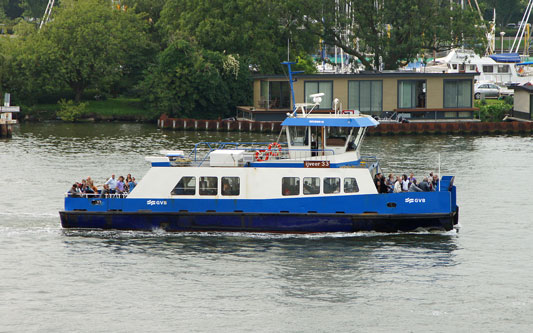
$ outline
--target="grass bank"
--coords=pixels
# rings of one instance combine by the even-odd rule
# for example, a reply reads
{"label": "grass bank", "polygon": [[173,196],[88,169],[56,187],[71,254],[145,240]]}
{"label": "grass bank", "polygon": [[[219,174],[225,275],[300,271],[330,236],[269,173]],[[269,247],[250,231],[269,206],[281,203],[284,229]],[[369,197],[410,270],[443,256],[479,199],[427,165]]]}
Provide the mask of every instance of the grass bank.
{"label": "grass bank", "polygon": [[[143,108],[140,99],[136,98],[119,97],[117,98],[110,98],[105,100],[95,101],[85,101],[87,105],[84,113],[80,120],[83,121],[137,121],[146,122],[155,120],[158,115],[150,111]],[[53,120],[58,119],[56,114],[60,108],[59,104],[38,104],[31,107],[23,107],[21,110],[21,118],[30,121]]]}

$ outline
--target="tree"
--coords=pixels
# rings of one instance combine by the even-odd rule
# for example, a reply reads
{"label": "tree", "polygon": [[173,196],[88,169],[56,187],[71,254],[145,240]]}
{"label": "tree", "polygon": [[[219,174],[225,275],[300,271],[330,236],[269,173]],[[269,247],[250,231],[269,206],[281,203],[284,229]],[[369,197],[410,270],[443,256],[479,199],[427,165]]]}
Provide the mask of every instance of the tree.
{"label": "tree", "polygon": [[479,28],[480,20],[474,10],[460,10],[458,6],[447,0],[339,0],[299,0],[299,7],[303,8],[300,14],[300,22],[310,31],[324,40],[326,44],[339,46],[347,53],[356,57],[368,69],[394,69],[417,57],[418,54],[429,51],[443,51],[469,43],[469,45],[482,49],[484,45],[484,32]]}
{"label": "tree", "polygon": [[146,78],[141,84],[143,100],[149,107],[161,113],[165,112],[173,116],[211,118],[224,115],[234,111],[236,105],[249,104],[251,97],[251,85],[247,65],[239,61],[238,57],[204,49],[192,40],[180,37],[175,39],[159,56],[157,64],[153,65],[147,73]]}
{"label": "tree", "polygon": [[203,49],[229,54],[238,54],[242,60],[258,71],[268,73],[278,73],[284,71],[280,63],[287,58],[287,42],[290,38],[291,53],[297,55],[303,50],[311,52],[317,43],[317,37],[298,30],[298,26],[295,17],[291,11],[291,2],[280,0],[241,0],[237,1],[217,0],[168,0],[163,8],[158,25],[166,41],[170,42],[176,33],[182,34],[193,37]]}
{"label": "tree", "polygon": [[51,76],[69,86],[74,91],[76,103],[81,100],[84,90],[90,86],[104,91],[126,74],[133,61],[137,64],[142,63],[146,64],[147,51],[150,47],[145,30],[147,25],[140,16],[132,12],[112,8],[106,0],[66,0],[61,2],[61,6],[54,12],[52,21],[48,22],[39,33],[32,36],[32,42],[40,47],[34,51],[46,62],[46,69]]}

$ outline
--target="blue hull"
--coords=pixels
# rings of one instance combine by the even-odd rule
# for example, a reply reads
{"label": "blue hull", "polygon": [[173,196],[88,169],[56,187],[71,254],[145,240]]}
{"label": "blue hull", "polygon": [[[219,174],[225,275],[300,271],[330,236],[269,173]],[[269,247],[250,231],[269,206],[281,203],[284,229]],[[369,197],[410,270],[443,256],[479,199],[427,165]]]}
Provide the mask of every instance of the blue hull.
{"label": "blue hull", "polygon": [[447,214],[388,215],[366,214],[355,215],[341,214],[292,214],[288,213],[270,214],[220,213],[169,213],[113,212],[64,211],[60,213],[62,227],[67,228],[86,228],[151,231],[160,229],[171,232],[194,231],[233,231],[256,232],[299,233],[332,232],[347,232],[370,231],[384,232],[411,231],[421,228],[428,230],[451,230],[458,219],[458,211]]}

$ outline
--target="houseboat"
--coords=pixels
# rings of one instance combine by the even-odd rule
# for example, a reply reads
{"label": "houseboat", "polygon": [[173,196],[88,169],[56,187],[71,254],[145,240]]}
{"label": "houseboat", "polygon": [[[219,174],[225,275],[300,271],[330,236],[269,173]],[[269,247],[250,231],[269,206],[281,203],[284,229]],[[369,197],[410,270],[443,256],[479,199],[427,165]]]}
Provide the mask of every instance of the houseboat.
{"label": "houseboat", "polygon": [[197,144],[188,152],[177,150],[161,152],[161,156],[146,157],[151,164],[150,170],[129,194],[82,197],[65,194],[65,210],[59,212],[63,228],[89,228],[151,231],[160,229],[171,232],[188,231],[220,231],[298,233],[375,231],[384,232],[431,230],[451,230],[458,224],[458,209],[453,176],[443,176],[434,191],[422,192],[378,193],[373,178],[381,171],[377,158],[360,155],[366,129],[380,124],[374,118],[354,110],[349,111],[338,109],[329,114],[312,112],[320,105],[323,93],[316,93],[311,96],[313,103],[294,104],[296,109],[282,122],[283,128],[277,141],[268,143],[206,142]]}

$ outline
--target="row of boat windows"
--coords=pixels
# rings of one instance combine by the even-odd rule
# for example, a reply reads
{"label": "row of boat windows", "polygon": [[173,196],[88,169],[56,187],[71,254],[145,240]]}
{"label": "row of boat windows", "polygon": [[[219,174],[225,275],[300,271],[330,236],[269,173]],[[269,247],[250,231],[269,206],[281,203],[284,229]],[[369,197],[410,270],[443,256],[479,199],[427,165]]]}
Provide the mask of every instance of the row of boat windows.
{"label": "row of boat windows", "polygon": [[[487,73],[509,73],[510,71],[509,65],[482,65],[482,72]],[[465,66],[468,66],[468,70],[471,71],[480,71],[477,65],[454,64],[453,65],[452,63],[451,67],[456,70],[465,71],[467,67]]]}
{"label": "row of boat windows", "polygon": [[[300,177],[282,177],[282,195],[286,196],[299,195],[301,190],[304,195],[320,194],[320,189],[321,183],[319,177],[303,177],[303,187],[300,189]],[[337,177],[327,177],[323,179],[323,194],[335,194],[341,192],[341,178]],[[344,193],[354,193],[359,192],[359,188],[356,179],[351,177],[344,178],[343,187]]]}
{"label": "row of boat windows", "polygon": [[[281,191],[284,196],[300,195],[300,193],[307,195],[320,194],[321,190],[321,182],[319,177],[303,177],[303,187],[300,187],[300,177],[283,177],[282,182]],[[171,195],[196,195],[197,184],[195,176],[183,176],[171,191]],[[240,195],[240,177],[221,177],[221,189],[220,194],[224,196],[236,196]],[[199,177],[198,186],[198,191],[199,195],[217,195],[219,186],[218,177],[212,177]],[[324,194],[335,194],[341,192],[341,178],[337,177],[325,177],[322,182]],[[345,177],[342,189],[345,193],[354,193],[359,192],[359,188],[356,179],[351,177]]]}

